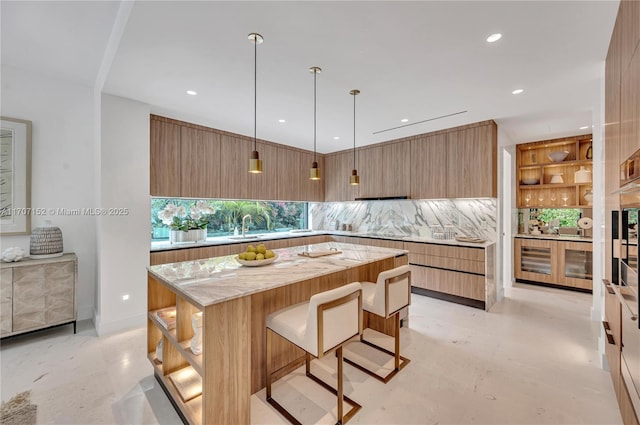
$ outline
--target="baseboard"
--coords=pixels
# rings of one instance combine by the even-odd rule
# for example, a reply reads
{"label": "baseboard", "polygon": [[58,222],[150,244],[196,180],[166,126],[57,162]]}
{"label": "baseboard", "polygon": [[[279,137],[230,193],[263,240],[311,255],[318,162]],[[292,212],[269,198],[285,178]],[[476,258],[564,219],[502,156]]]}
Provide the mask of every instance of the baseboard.
{"label": "baseboard", "polygon": [[99,315],[97,314],[94,322],[96,330],[99,336],[102,336],[129,330],[143,326],[146,324],[147,317],[147,313],[144,313],[113,321],[107,322],[106,323],[102,321]]}

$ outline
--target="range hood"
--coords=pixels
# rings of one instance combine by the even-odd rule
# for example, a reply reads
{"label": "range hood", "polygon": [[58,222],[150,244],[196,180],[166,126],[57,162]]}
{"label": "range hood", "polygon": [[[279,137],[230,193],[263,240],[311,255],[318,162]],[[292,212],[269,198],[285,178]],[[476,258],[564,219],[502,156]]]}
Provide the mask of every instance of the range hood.
{"label": "range hood", "polygon": [[409,196],[403,195],[399,196],[379,197],[361,197],[355,198],[355,201],[364,201],[383,200],[404,200],[409,199]]}

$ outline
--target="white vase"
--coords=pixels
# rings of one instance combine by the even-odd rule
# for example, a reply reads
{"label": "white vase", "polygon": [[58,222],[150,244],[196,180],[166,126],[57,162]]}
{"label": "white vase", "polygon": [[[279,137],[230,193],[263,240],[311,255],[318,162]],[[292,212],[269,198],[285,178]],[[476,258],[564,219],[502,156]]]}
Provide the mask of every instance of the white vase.
{"label": "white vase", "polygon": [[190,348],[194,355],[200,355],[202,351],[202,331],[203,321],[202,323],[203,313],[199,312],[193,314],[191,319],[192,323],[192,327],[194,332],[194,335],[191,340],[190,344]]}
{"label": "white vase", "polygon": [[592,194],[591,190],[587,190],[584,196],[585,201],[587,201],[588,206],[592,206],[593,204],[593,192]]}
{"label": "white vase", "polygon": [[583,167],[585,166],[580,166],[580,170],[579,170],[575,172],[574,181],[576,183],[590,183],[591,181],[592,175],[591,171],[588,170]]}
{"label": "white vase", "polygon": [[170,235],[170,243],[196,242],[205,241],[207,236],[207,229],[205,228],[203,229],[192,229],[187,231],[175,230],[171,230]]}

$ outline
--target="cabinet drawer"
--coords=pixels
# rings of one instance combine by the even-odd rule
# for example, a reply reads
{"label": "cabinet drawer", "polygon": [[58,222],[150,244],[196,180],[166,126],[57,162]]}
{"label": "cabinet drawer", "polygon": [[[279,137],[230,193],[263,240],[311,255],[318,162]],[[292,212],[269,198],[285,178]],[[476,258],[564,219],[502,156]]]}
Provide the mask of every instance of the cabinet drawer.
{"label": "cabinet drawer", "polygon": [[485,277],[471,274],[430,268],[421,266],[410,266],[412,274],[412,286],[477,300],[485,301]]}
{"label": "cabinet drawer", "polygon": [[467,272],[481,275],[485,275],[485,264],[484,262],[454,258],[431,256],[425,254],[411,253],[409,255],[409,263],[414,264],[428,266],[438,268]]}
{"label": "cabinet drawer", "polygon": [[436,256],[441,257],[463,259],[484,262],[485,260],[485,250],[481,248],[472,248],[455,246],[421,243],[405,242],[404,248],[412,253],[422,254],[430,256]]}

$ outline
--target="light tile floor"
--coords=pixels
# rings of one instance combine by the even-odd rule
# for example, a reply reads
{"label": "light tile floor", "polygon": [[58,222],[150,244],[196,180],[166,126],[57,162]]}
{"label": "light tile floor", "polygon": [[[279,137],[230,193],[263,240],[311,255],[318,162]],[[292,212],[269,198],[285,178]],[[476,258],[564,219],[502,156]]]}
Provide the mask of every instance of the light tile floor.
{"label": "light tile floor", "polygon": [[[590,321],[591,295],[526,285],[519,285],[507,291],[507,298],[488,312],[415,295],[410,311],[410,327],[401,331],[403,353],[412,362],[386,386],[346,364],[345,392],[364,407],[349,423],[366,424],[617,424],[621,422],[609,374],[599,368],[597,342],[600,324]],[[19,391],[32,390],[32,401],[38,405],[38,424],[179,424],[180,420],[152,375],[152,369],[146,358],[145,328],[98,338],[90,322],[80,322],[77,336],[72,334],[69,326],[12,338],[0,342],[0,396],[5,401]],[[305,423],[335,423],[335,402],[333,396],[304,377],[303,368],[275,383],[274,395]],[[263,390],[252,397],[252,421],[256,424],[274,424],[287,423],[265,402]],[[313,370],[325,380],[335,380],[335,356],[327,356],[313,363]],[[373,362],[382,365],[385,361],[374,355]],[[360,347],[352,346],[351,351],[361,351]]]}

